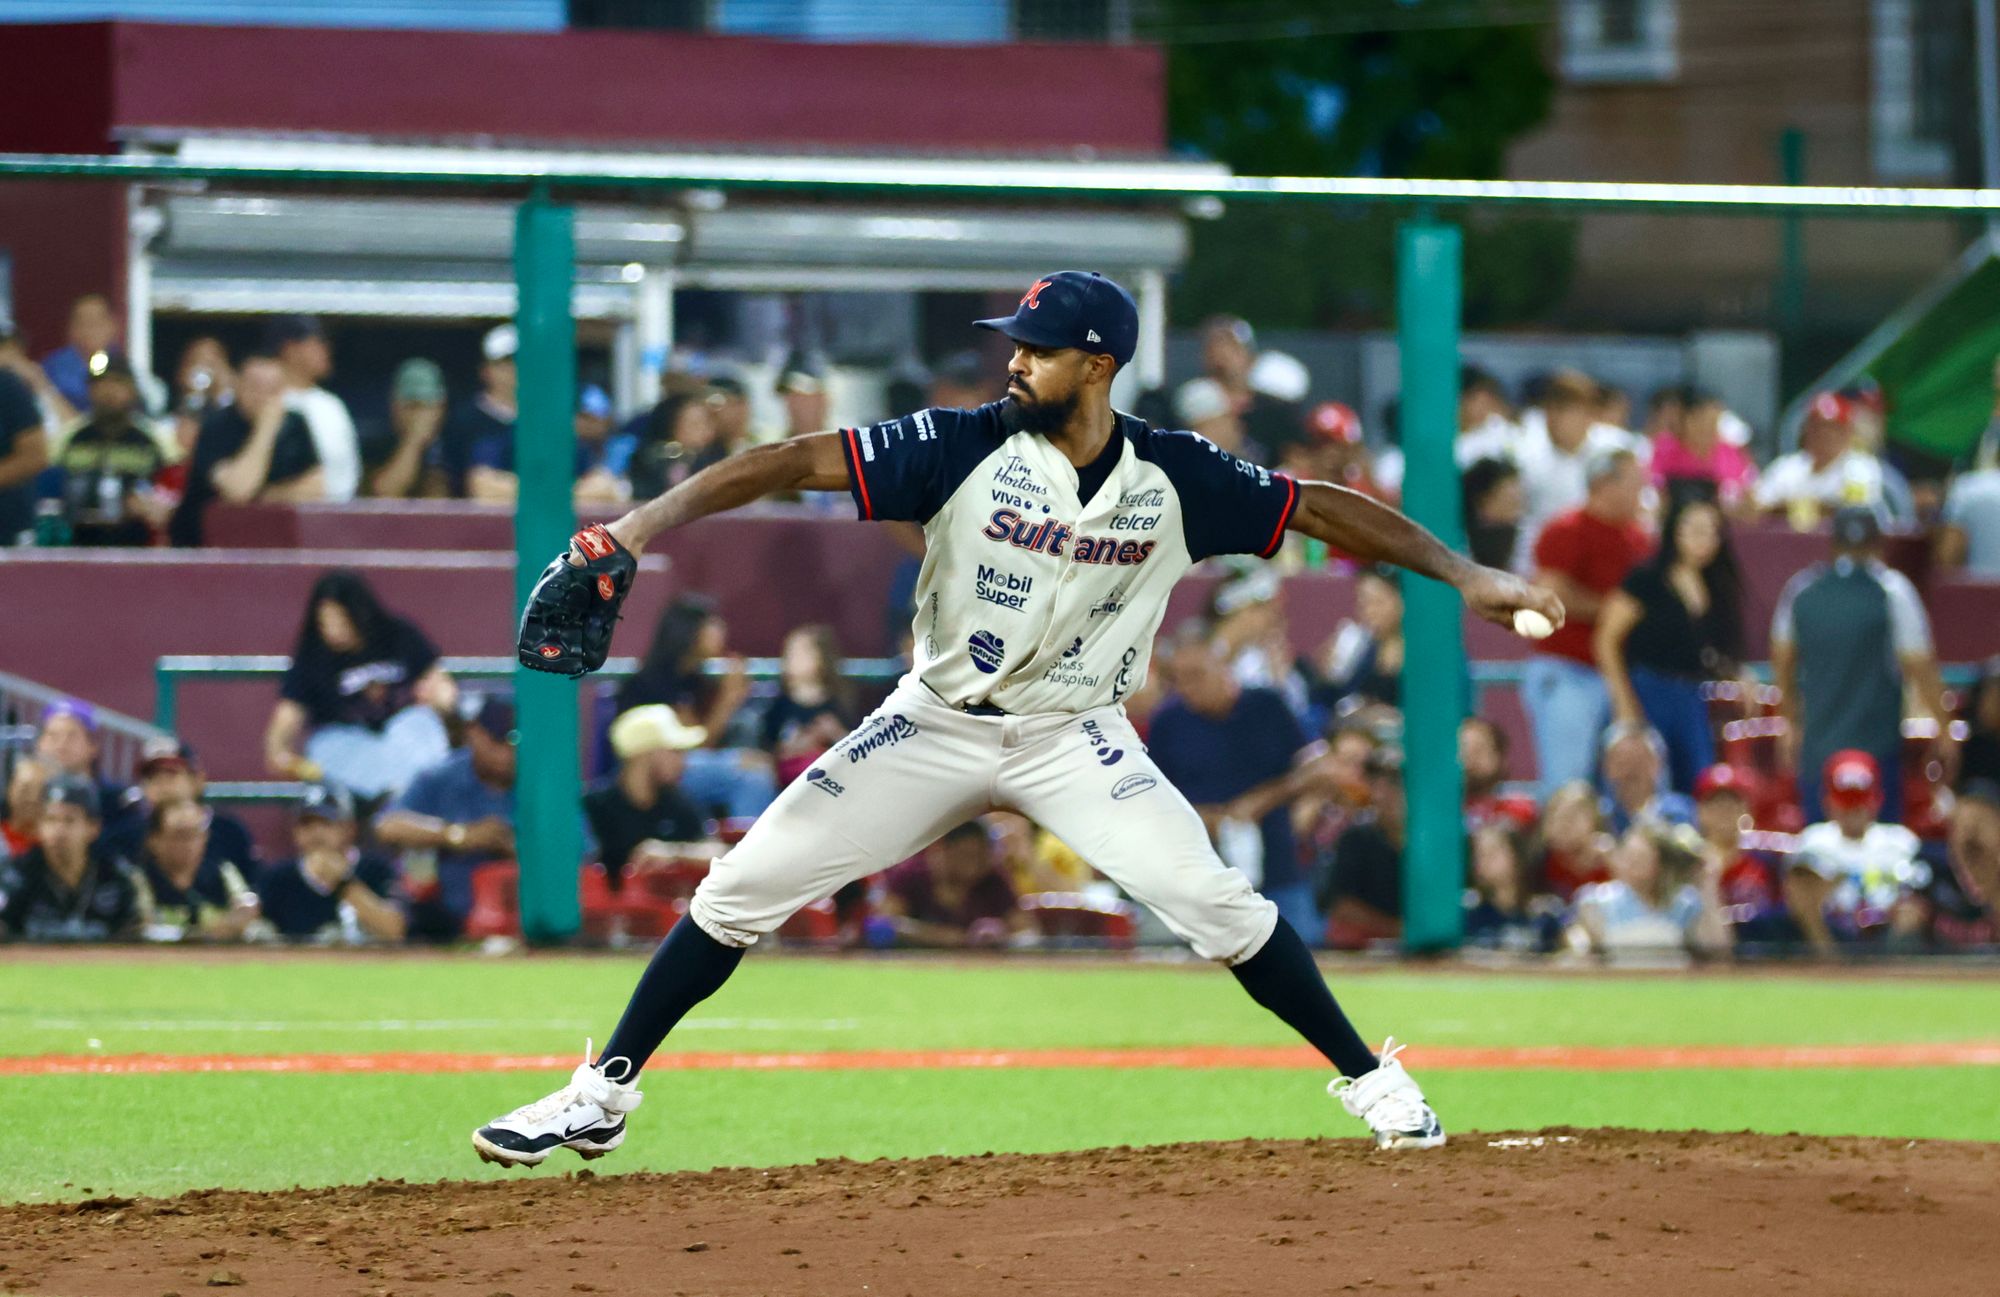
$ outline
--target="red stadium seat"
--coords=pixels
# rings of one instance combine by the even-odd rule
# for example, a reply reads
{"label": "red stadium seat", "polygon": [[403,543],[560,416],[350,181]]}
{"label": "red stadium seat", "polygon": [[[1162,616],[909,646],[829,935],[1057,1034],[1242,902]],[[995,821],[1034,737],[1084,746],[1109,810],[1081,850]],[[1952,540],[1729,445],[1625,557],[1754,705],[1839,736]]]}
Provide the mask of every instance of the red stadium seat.
{"label": "red stadium seat", "polygon": [[519,885],[519,867],[513,861],[495,861],[476,866],[471,873],[472,906],[464,927],[464,935],[475,941],[497,936],[519,936],[521,931],[518,903]]}
{"label": "red stadium seat", "polygon": [[809,904],[796,913],[779,928],[778,935],[785,943],[822,946],[841,945],[841,924],[832,898],[824,898]]}
{"label": "red stadium seat", "polygon": [[1023,895],[1019,902],[1021,909],[1032,917],[1041,935],[1046,938],[1086,940],[1121,949],[1129,948],[1135,943],[1137,931],[1136,909],[1129,903],[1121,900],[1099,900],[1084,893],[1068,892],[1045,892]]}
{"label": "red stadium seat", "polygon": [[680,858],[661,862],[650,860],[635,863],[626,875],[626,886],[658,899],[684,902],[691,897],[710,868],[710,859]]}
{"label": "red stadium seat", "polygon": [[660,896],[629,884],[618,893],[611,890],[608,877],[600,864],[590,863],[580,871],[580,895],[583,935],[590,941],[613,941],[619,939],[656,940],[664,936],[685,910],[685,900]]}

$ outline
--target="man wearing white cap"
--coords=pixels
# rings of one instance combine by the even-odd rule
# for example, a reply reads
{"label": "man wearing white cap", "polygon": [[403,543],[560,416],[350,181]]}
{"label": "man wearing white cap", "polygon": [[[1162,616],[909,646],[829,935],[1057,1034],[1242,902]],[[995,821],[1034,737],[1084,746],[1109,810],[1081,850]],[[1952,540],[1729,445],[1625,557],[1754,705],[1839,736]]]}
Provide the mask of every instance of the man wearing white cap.
{"label": "man wearing white cap", "polygon": [[495,326],[485,334],[481,345],[480,394],[473,402],[453,412],[436,447],[452,496],[501,503],[513,503],[519,484],[513,469],[513,447],[517,408],[518,377],[515,359],[519,336],[513,323]]}
{"label": "man wearing white cap", "polygon": [[1206,438],[1228,453],[1255,461],[1264,459],[1261,449],[1248,445],[1243,419],[1227,390],[1216,379],[1201,377],[1184,382],[1176,391],[1174,405],[1176,415],[1182,426]]}
{"label": "man wearing white cap", "polygon": [[707,836],[702,814],[679,787],[687,751],[704,744],[707,730],[683,723],[673,708],[660,703],[631,708],[614,720],[609,737],[620,762],[618,773],[586,793],[582,804],[606,874],[615,891],[633,859],[650,855],[671,858],[679,854],[664,844],[696,842]]}

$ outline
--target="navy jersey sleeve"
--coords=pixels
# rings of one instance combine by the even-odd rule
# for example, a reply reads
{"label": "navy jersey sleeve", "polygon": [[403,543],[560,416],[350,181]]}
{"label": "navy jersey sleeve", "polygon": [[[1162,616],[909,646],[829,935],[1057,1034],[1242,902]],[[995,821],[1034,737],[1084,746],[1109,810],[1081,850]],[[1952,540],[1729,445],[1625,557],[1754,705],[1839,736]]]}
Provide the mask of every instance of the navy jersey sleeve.
{"label": "navy jersey sleeve", "polygon": [[1202,436],[1189,432],[1153,431],[1142,437],[1142,454],[1164,470],[1179,496],[1186,544],[1194,561],[1222,554],[1247,554],[1268,558],[1277,552],[1300,498],[1296,480],[1235,457]]}
{"label": "navy jersey sleeve", "polygon": [[997,403],[973,409],[931,408],[862,428],[843,429],[840,434],[858,515],[863,520],[928,522],[975,467],[1006,438]]}

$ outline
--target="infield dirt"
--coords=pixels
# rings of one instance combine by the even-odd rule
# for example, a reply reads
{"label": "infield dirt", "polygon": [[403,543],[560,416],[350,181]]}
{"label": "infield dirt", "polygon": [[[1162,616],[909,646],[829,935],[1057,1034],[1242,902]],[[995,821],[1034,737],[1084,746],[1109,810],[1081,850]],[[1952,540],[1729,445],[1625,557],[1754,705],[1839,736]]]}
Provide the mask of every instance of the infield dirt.
{"label": "infield dirt", "polygon": [[279,1294],[820,1294],[1107,1294],[1542,1293],[1993,1293],[2000,1270],[2000,1145],[1568,1129],[1516,1134],[1462,1134],[1435,1153],[1380,1154],[1355,1141],[1249,1142],[680,1173],[542,1176],[499,1183],[376,1184],[267,1194],[209,1190],[170,1199],[115,1199],[0,1208],[0,1289],[76,1297],[158,1297],[220,1289]]}

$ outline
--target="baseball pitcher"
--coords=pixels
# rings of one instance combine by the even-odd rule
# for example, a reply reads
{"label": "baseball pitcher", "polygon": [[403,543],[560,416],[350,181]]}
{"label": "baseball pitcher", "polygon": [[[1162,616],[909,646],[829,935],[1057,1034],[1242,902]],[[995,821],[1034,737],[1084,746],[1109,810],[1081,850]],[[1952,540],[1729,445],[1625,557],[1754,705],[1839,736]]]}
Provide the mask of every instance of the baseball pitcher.
{"label": "baseball pitcher", "polygon": [[1341,486],[1293,479],[1237,459],[1191,432],[1158,432],[1110,406],[1110,383],[1137,348],[1138,310],[1124,288],[1098,273],[1063,271],[1035,281],[1010,317],[976,322],[1013,340],[1006,399],[973,410],[933,408],[886,422],[759,446],[708,468],[608,526],[586,529],[547,569],[523,617],[520,652],[527,665],[578,675],[601,665],[641,548],[667,530],[780,492],[848,490],[862,520],[915,520],[927,533],[914,622],[914,664],[879,709],[786,789],[736,846],[714,862],[681,921],[657,949],[602,1054],[581,1064],[565,1086],[476,1130],[472,1143],[485,1161],[534,1166],[563,1146],[592,1159],[620,1146],[645,1064],[682,1017],[723,985],[750,946],[807,904],[911,855],[953,827],[994,807],[1017,811],[1054,832],[1317,1048],[1339,1073],[1329,1088],[1384,1148],[1430,1148],[1444,1143],[1442,1126],[1389,1044],[1378,1058],[1343,1014],[1301,938],[1244,876],[1218,859],[1197,813],[1151,762],[1121,704],[1142,683],[1171,589],[1195,562],[1220,554],[1274,555],[1291,529],[1366,561],[1386,561],[1451,584],[1478,614],[1506,625],[1523,608],[1562,622],[1555,596],[1458,555],[1399,512]]}

